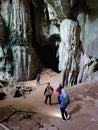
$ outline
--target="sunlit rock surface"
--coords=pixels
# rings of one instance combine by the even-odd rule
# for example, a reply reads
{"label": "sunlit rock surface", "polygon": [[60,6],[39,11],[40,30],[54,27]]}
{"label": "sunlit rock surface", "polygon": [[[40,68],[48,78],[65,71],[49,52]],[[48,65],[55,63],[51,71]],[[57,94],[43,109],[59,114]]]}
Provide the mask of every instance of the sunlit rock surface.
{"label": "sunlit rock surface", "polygon": [[80,58],[79,57],[81,56],[79,56],[81,52],[80,48],[79,41],[77,38],[77,33],[78,35],[79,31],[78,23],[72,20],[65,19],[61,24],[60,28],[60,32],[61,42],[59,46],[59,68],[61,72],[62,76],[61,74],[63,85],[65,81],[66,86],[67,85],[71,85],[76,83],[78,71],[79,69],[79,62]]}

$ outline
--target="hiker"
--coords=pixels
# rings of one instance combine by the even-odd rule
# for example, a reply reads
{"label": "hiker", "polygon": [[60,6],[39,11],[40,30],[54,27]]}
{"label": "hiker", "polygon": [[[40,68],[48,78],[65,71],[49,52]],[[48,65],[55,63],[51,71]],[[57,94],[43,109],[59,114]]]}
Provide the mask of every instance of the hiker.
{"label": "hiker", "polygon": [[56,90],[58,99],[58,104],[59,102],[61,92],[62,86],[60,83]]}
{"label": "hiker", "polygon": [[40,85],[40,74],[38,72],[36,79],[36,85]]}
{"label": "hiker", "polygon": [[69,104],[70,99],[69,98],[69,94],[65,91],[64,87],[61,91],[60,100],[59,101],[59,105],[61,113],[62,119],[65,120],[69,119],[69,115],[67,111],[67,107]]}
{"label": "hiker", "polygon": [[51,97],[53,93],[54,90],[53,87],[51,87],[50,83],[47,83],[47,87],[46,87],[44,92],[45,98],[45,99],[44,103],[47,104],[47,100],[49,100],[49,104],[52,105],[51,102]]}

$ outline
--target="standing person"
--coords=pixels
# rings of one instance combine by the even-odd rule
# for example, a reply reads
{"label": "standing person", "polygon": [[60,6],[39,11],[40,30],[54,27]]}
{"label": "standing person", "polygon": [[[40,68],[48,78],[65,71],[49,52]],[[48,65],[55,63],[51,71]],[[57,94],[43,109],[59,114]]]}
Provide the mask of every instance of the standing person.
{"label": "standing person", "polygon": [[56,90],[58,99],[58,104],[59,102],[61,92],[62,86],[60,83]]}
{"label": "standing person", "polygon": [[69,94],[65,91],[64,87],[61,91],[60,100],[59,101],[59,105],[61,113],[62,119],[65,120],[69,119],[69,115],[67,111],[67,107],[69,103],[70,99],[69,98]]}
{"label": "standing person", "polygon": [[36,79],[36,85],[40,85],[40,74],[38,72]]}
{"label": "standing person", "polygon": [[44,92],[45,98],[44,104],[45,103],[46,105],[48,100],[49,100],[49,104],[52,105],[51,102],[51,97],[53,93],[54,90],[53,87],[51,87],[50,83],[47,83],[47,87],[46,87]]}

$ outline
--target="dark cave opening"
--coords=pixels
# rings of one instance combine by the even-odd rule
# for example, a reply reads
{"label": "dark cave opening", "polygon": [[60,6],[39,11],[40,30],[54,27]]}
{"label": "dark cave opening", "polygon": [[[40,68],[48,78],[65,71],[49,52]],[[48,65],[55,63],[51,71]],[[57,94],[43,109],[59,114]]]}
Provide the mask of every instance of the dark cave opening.
{"label": "dark cave opening", "polygon": [[[58,68],[59,62],[59,57],[57,55],[58,50],[59,46],[58,44],[56,46],[56,43],[58,43],[60,42],[60,38],[59,34],[55,34],[51,35],[47,40],[43,40],[39,42],[41,43],[36,43],[35,47],[36,49],[36,51],[42,65],[47,68],[51,69],[56,72],[59,73],[60,72]],[[47,43],[42,45],[43,42]]]}
{"label": "dark cave opening", "polygon": [[40,35],[36,33],[36,26],[35,26],[40,18],[34,15],[36,11],[36,14],[40,14],[39,13],[43,14],[44,13],[40,11],[42,11],[42,7],[40,5],[40,1],[39,4],[36,6],[40,7],[38,9],[34,7],[34,6],[31,1],[30,6],[31,22],[32,27],[33,31],[33,40],[32,38],[33,42],[33,45],[32,45],[35,49],[39,60],[43,67],[44,67],[54,70],[55,72],[59,72],[58,67],[59,62],[58,57],[56,57],[57,52],[58,48],[59,47],[55,45],[56,41],[60,41],[60,39],[59,35],[55,34],[51,36],[49,37],[51,38],[47,39],[41,36],[38,36]]}

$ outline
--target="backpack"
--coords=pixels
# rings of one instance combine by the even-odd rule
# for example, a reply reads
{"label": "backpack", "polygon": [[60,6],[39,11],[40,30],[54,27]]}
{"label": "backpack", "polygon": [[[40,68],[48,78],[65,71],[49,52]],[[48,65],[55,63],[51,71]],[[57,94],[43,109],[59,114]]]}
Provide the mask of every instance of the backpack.
{"label": "backpack", "polygon": [[53,92],[53,88],[51,86],[49,90],[50,94],[54,93]]}
{"label": "backpack", "polygon": [[61,102],[64,106],[68,105],[69,103],[69,99],[70,98],[64,97]]}

